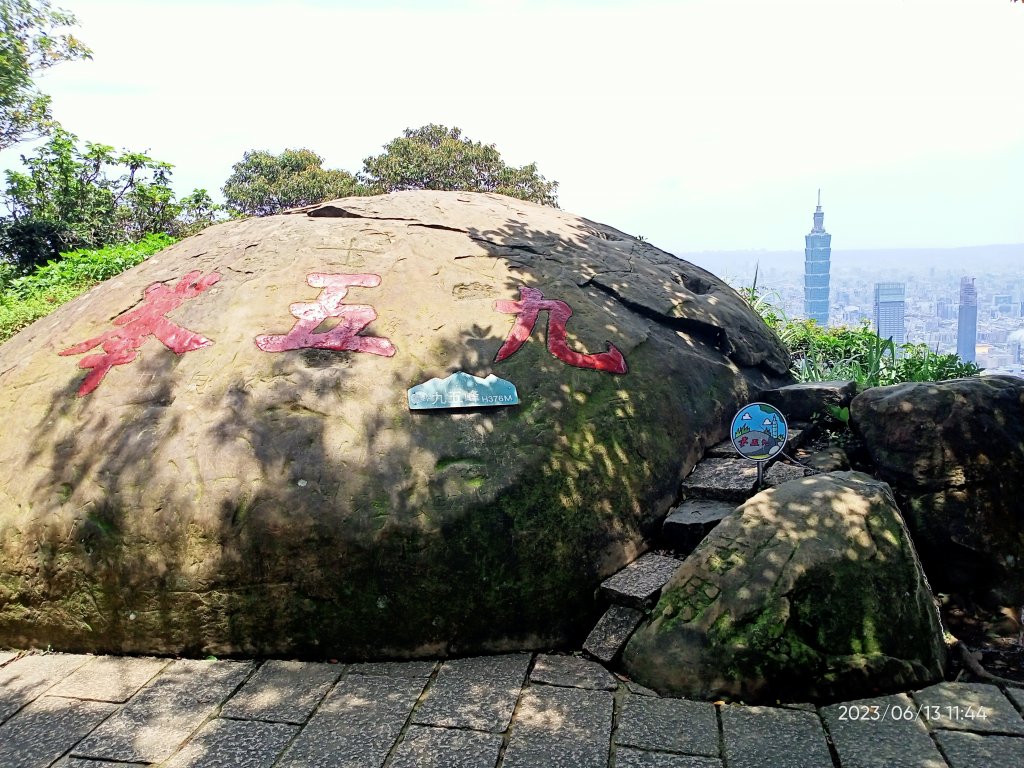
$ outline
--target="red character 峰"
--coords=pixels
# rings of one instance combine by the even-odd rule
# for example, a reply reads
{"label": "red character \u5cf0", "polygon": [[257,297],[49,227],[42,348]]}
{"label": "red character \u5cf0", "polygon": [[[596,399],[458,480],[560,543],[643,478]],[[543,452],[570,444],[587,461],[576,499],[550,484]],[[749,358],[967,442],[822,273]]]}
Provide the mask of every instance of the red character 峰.
{"label": "red character \u5cf0", "polygon": [[[380,276],[372,274],[334,274],[312,273],[307,276],[308,285],[324,289],[315,303],[292,303],[289,310],[298,320],[290,331],[283,335],[261,335],[256,337],[256,344],[263,351],[276,352],[306,348],[328,349],[342,351],[364,352],[389,357],[395,355],[396,349],[390,340],[380,337],[357,335],[378,316],[370,305],[347,305],[343,303],[350,286],[375,287],[381,283]],[[317,333],[315,329],[328,318],[340,318],[340,323],[330,330]]]}
{"label": "red character \u5cf0", "polygon": [[594,354],[584,354],[571,350],[566,343],[566,324],[573,312],[566,302],[546,299],[540,290],[520,285],[520,301],[496,300],[493,307],[499,312],[518,315],[508,337],[498,352],[494,362],[500,362],[515,353],[531,335],[540,312],[548,311],[547,345],[550,352],[565,363],[578,367],[620,374],[626,373],[628,369],[624,357],[614,345],[608,342],[608,351]]}
{"label": "red character \u5cf0", "polygon": [[201,335],[188,330],[167,319],[165,315],[180,306],[184,301],[195,297],[219,281],[221,275],[215,272],[202,277],[200,271],[192,271],[185,275],[173,289],[163,283],[154,283],[145,288],[143,304],[119,316],[113,322],[118,328],[63,350],[59,354],[64,356],[81,354],[100,346],[104,353],[87,356],[79,361],[79,367],[91,369],[79,387],[78,396],[84,396],[95,390],[113,366],[131,363],[138,355],[138,351],[149,336],[154,336],[169,349],[179,354],[210,346],[213,342]]}

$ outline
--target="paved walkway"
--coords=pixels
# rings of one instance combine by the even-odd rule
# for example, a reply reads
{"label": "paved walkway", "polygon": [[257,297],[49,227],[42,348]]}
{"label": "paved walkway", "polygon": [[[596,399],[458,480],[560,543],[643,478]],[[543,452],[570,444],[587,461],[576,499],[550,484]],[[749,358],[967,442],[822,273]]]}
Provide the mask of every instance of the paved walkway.
{"label": "paved walkway", "polygon": [[613,676],[597,663],[572,656],[515,654],[444,661],[346,665],[273,661],[207,661],[55,654],[28,654],[0,651],[0,768],[106,768],[153,765],[163,768],[441,768],[822,768],[978,768],[1024,766],[1024,690],[969,683],[944,683],[916,692],[824,707],[751,707],[662,698]]}

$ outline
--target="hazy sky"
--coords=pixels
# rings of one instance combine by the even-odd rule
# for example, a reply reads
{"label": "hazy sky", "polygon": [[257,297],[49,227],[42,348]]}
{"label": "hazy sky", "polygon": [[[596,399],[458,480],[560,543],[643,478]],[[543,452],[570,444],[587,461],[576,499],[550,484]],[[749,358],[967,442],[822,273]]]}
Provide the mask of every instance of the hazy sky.
{"label": "hazy sky", "polygon": [[[94,51],[94,60],[60,65],[40,79],[63,126],[85,139],[145,152],[175,165],[174,182],[181,194],[203,186],[215,196],[245,150],[309,147],[325,158],[325,165],[358,172],[364,160],[405,129],[432,122],[461,127],[470,139],[496,144],[506,161],[518,165],[535,160],[545,177],[560,181],[560,207],[645,238],[667,250],[802,249],[819,186],[834,248],[937,247],[1024,241],[1024,5],[1006,0],[611,0],[464,1],[365,0],[54,0],[80,17],[77,33]],[[23,145],[0,152],[0,167],[17,166]]]}

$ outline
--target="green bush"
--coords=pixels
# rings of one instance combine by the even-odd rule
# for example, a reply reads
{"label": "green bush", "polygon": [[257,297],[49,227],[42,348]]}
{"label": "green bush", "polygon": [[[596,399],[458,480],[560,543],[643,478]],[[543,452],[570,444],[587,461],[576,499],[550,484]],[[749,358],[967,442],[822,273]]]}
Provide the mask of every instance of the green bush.
{"label": "green bush", "polygon": [[109,246],[101,249],[73,251],[62,255],[61,259],[37,268],[27,276],[17,277],[17,267],[8,263],[0,263],[0,342],[5,341],[23,328],[94,286],[142,262],[149,256],[173,243],[175,239],[163,234],[145,236],[139,243]]}
{"label": "green bush", "polygon": [[812,320],[789,320],[773,302],[774,295],[757,287],[756,271],[753,287],[740,289],[740,293],[779,336],[789,349],[793,363],[793,373],[799,381],[854,380],[859,389],[904,382],[939,381],[976,375],[983,370],[975,364],[963,361],[957,354],[942,354],[931,350],[924,344],[895,345],[893,339],[881,339],[866,320],[856,327],[822,327]]}

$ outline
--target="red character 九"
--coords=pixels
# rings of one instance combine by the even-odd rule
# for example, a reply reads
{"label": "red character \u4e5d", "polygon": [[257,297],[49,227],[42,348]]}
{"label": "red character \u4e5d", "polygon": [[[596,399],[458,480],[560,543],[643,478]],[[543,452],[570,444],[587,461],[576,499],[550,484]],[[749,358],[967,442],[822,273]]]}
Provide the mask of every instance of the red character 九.
{"label": "red character \u4e5d", "polygon": [[628,369],[622,353],[609,342],[607,352],[592,354],[583,354],[570,349],[566,341],[566,323],[574,312],[566,302],[546,299],[540,290],[520,285],[520,301],[496,300],[493,305],[496,311],[509,314],[516,314],[517,318],[506,340],[498,352],[494,362],[500,362],[518,351],[532,333],[540,312],[548,311],[547,344],[550,353],[569,365],[624,375]]}

